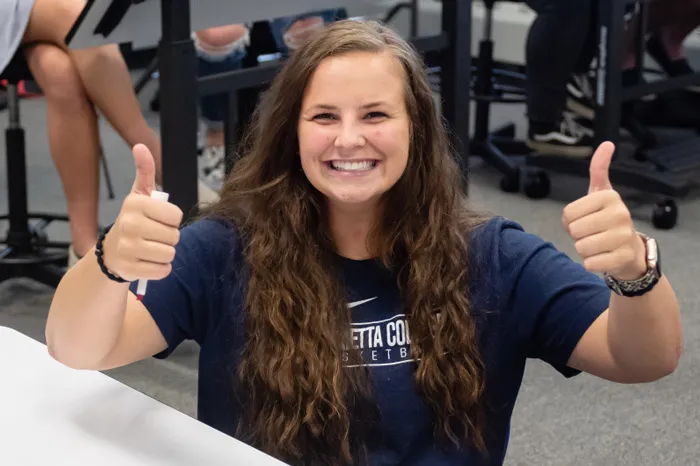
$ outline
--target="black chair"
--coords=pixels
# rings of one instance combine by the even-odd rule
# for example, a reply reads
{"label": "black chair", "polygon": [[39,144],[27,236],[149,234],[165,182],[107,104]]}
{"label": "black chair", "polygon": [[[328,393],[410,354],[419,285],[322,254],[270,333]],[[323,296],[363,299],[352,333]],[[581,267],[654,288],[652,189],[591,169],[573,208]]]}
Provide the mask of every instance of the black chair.
{"label": "black chair", "polygon": [[[493,55],[493,11],[497,1],[508,1],[521,4],[522,0],[482,0],[486,13],[484,20],[483,35],[479,43],[478,55],[472,62],[471,98],[475,103],[474,131],[469,143],[471,155],[480,156],[485,162],[494,167],[504,175],[499,185],[504,192],[518,192],[523,178],[523,189],[530,198],[545,197],[549,192],[549,180],[545,172],[539,169],[521,170],[522,163],[518,163],[512,156],[522,156],[532,152],[524,142],[515,139],[516,128],[513,122],[492,130],[489,123],[492,103],[511,104],[525,104],[525,87],[526,77],[522,69],[514,65],[497,64]],[[413,0],[398,3],[387,13],[383,21],[388,23],[403,9],[409,9],[412,37],[418,34],[418,2]],[[433,88],[437,93],[440,89],[439,76],[439,67],[430,68]]]}
{"label": "black chair", "polygon": [[[623,88],[616,75],[621,67],[620,63],[598,63],[599,69],[616,70],[602,75],[599,83],[606,91],[607,96],[604,106],[595,105],[595,139],[599,141],[610,139],[614,142],[631,142],[631,151],[618,151],[610,167],[610,179],[614,186],[625,186],[657,198],[651,213],[651,223],[658,229],[671,229],[676,225],[680,212],[674,199],[686,196],[697,184],[695,173],[700,169],[700,160],[697,149],[700,145],[700,136],[695,135],[685,138],[659,133],[640,117],[639,107],[653,108],[656,113],[662,113],[656,105],[664,100],[662,94],[669,94],[683,87],[700,83],[700,73],[690,76],[660,80]],[[597,30],[604,28],[609,34],[604,46],[599,51],[599,57],[622,59],[613,49],[621,50],[623,28],[610,28],[609,24],[624,21],[624,0],[616,0],[611,2],[601,2]],[[526,156],[526,165],[551,171],[584,177],[588,177],[590,160],[538,154]],[[648,13],[648,2],[635,0],[641,7],[634,10],[641,24],[646,24]],[[637,36],[638,52],[637,62],[642,65],[646,34],[641,33],[645,28],[640,28]],[[621,141],[619,130],[623,126],[632,136],[631,140]],[[657,99],[650,104],[639,101],[648,94],[658,94]],[[670,121],[669,125],[674,127],[676,122]],[[636,70],[641,74],[643,67]]]}
{"label": "black chair", "polygon": [[29,213],[27,203],[27,185],[24,129],[20,126],[19,99],[17,88],[20,81],[32,78],[22,53],[18,53],[7,68],[0,75],[0,79],[8,80],[7,93],[9,124],[5,132],[6,138],[7,177],[9,213],[0,217],[0,221],[9,221],[9,228],[5,237],[0,242],[5,248],[0,251],[0,281],[18,277],[29,277],[51,286],[57,286],[64,272],[67,261],[69,243],[53,242],[48,240],[46,229],[53,221],[68,221],[68,217],[45,213]]}
{"label": "black chair", "polygon": [[[6,93],[9,124],[5,132],[5,141],[7,165],[8,214],[0,216],[0,224],[10,223],[5,236],[0,241],[0,269],[0,282],[11,278],[26,277],[34,279],[50,286],[57,286],[65,271],[70,243],[66,242],[50,241],[46,231],[52,222],[68,222],[68,216],[46,213],[28,212],[25,140],[25,132],[21,125],[18,86],[19,82],[32,80],[32,76],[22,52],[18,52],[0,75],[0,79],[8,82]],[[115,198],[105,158],[101,157],[110,200]]]}
{"label": "black chair", "polygon": [[[479,51],[473,66],[472,98],[475,103],[474,131],[470,146],[471,153],[479,156],[487,163],[503,174],[499,187],[506,192],[519,192],[523,177],[523,189],[528,196],[534,198],[545,197],[549,192],[549,179],[542,170],[522,171],[522,164],[517,162],[512,156],[522,156],[532,152],[523,141],[515,139],[515,124],[510,123],[491,130],[489,123],[492,103],[511,104],[525,104],[525,89],[526,75],[515,66],[508,66],[496,63],[493,54],[494,44],[492,35],[493,25],[493,11],[497,0],[484,0],[485,13],[482,39],[479,43]],[[507,0],[519,3],[519,0]]]}

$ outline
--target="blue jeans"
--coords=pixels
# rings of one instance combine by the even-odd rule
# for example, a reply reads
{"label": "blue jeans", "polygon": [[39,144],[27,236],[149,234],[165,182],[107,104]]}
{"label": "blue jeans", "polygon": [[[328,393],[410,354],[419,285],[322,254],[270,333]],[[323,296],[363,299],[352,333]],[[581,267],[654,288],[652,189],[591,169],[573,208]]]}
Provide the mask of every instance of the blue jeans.
{"label": "blue jeans", "polygon": [[342,19],[347,19],[348,16],[346,10],[342,8],[334,9],[318,10],[298,15],[279,18],[275,19],[270,22],[272,33],[277,44],[278,50],[282,57],[287,57],[290,51],[290,45],[285,39],[285,35],[289,29],[299,21],[314,18],[319,18],[326,25]]}
{"label": "blue jeans", "polygon": [[[342,8],[316,11],[298,15],[279,18],[270,21],[271,30],[281,56],[286,58],[290,51],[289,43],[285,39],[286,32],[299,21],[312,18],[319,18],[325,25],[347,17],[347,12]],[[210,58],[203,54],[198,54],[198,76],[202,77],[236,70],[241,68],[246,52],[242,50],[236,50],[226,57],[220,58]],[[201,97],[200,103],[201,117],[210,129],[222,129],[226,111],[227,100],[219,95]]]}
{"label": "blue jeans", "polygon": [[[236,70],[241,68],[242,61],[246,54],[245,50],[236,50],[224,58],[209,58],[202,54],[198,54],[198,73],[199,77],[203,77],[215,74]],[[227,99],[220,95],[209,95],[201,98],[200,104],[201,117],[209,129],[222,129],[225,116],[227,111],[226,106]]]}

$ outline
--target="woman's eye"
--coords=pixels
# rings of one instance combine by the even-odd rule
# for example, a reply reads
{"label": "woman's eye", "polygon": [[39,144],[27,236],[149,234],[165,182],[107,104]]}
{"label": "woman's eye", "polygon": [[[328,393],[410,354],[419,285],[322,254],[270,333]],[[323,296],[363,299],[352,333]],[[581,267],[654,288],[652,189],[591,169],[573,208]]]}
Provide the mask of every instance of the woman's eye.
{"label": "woman's eye", "polygon": [[[322,113],[314,116],[312,120],[337,120],[336,114],[328,113]],[[365,119],[371,119],[386,118],[387,116],[385,113],[377,111],[371,112],[365,115]]]}

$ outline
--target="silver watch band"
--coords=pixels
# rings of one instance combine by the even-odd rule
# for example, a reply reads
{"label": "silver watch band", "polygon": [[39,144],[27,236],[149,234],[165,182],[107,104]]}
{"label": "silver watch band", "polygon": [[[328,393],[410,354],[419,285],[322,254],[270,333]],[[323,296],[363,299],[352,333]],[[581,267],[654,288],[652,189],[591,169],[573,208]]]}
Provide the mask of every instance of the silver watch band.
{"label": "silver watch band", "polygon": [[621,296],[640,296],[651,290],[659,280],[661,275],[659,264],[658,246],[655,240],[646,235],[639,233],[640,237],[644,240],[646,249],[646,255],[647,271],[643,276],[635,280],[623,280],[617,279],[606,273],[604,276],[605,281],[612,291]]}
{"label": "silver watch band", "polygon": [[605,274],[605,281],[612,290],[618,294],[624,296],[634,296],[641,292],[645,292],[648,291],[658,282],[659,276],[655,269],[649,268],[645,274],[645,275],[638,279],[630,281],[620,280],[613,277],[608,274]]}

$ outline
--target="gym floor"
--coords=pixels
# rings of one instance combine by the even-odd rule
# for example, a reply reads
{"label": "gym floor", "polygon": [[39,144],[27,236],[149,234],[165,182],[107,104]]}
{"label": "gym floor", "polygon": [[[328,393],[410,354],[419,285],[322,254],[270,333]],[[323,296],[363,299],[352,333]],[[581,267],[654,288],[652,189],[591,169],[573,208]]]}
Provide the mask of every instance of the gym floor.
{"label": "gym floor", "polygon": [[[700,427],[700,313],[700,291],[697,278],[700,274],[700,198],[695,195],[679,201],[680,217],[677,227],[668,231],[657,231],[650,224],[650,199],[636,199],[636,193],[620,190],[630,204],[638,229],[653,235],[660,241],[664,269],[675,289],[681,306],[685,333],[685,352],[678,371],[658,383],[635,386],[617,385],[583,374],[568,381],[540,361],[530,361],[513,419],[511,440],[506,466],[584,466],[588,465],[685,466],[700,464],[700,443],[696,440]],[[562,207],[585,193],[588,180],[552,174],[552,193],[547,199],[531,200],[519,194],[505,194],[498,189],[499,174],[473,158],[470,195],[475,206],[520,222],[527,230],[553,242],[559,248],[578,260],[572,243],[561,225]],[[186,343],[167,361],[147,360],[107,374],[177,409],[194,416],[196,405],[197,347]],[[27,132],[29,208],[60,213],[66,212],[60,180],[51,160],[47,142],[45,104],[41,98],[21,101],[22,120]],[[42,342],[46,316],[51,302],[52,290],[27,280],[17,279],[0,284],[0,325],[12,327]],[[104,224],[111,223],[118,213],[121,202],[132,184],[134,169],[129,149],[103,120],[101,128],[104,147],[117,198],[109,201],[103,184],[101,220]],[[4,142],[0,148],[0,212],[7,209]],[[494,123],[523,114],[525,109],[507,107],[494,110]],[[68,228],[57,227],[51,230],[52,238],[68,240]],[[0,111],[0,129],[7,126],[7,113]],[[158,127],[158,116],[150,113],[148,117],[154,127]],[[524,118],[518,117],[519,132],[522,137]],[[144,109],[150,96],[144,95]]]}

